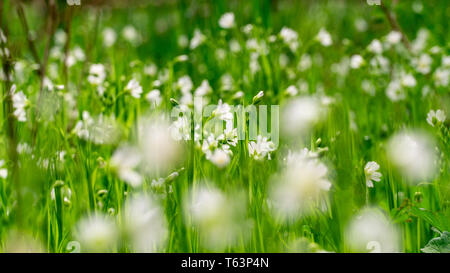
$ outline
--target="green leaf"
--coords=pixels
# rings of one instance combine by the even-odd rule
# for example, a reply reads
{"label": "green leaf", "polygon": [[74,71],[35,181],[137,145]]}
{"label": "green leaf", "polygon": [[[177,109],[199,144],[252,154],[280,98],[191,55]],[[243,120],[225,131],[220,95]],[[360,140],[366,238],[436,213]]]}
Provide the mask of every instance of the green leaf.
{"label": "green leaf", "polygon": [[450,253],[450,232],[445,231],[440,235],[442,236],[431,239],[425,247],[421,249],[422,252],[429,253]]}

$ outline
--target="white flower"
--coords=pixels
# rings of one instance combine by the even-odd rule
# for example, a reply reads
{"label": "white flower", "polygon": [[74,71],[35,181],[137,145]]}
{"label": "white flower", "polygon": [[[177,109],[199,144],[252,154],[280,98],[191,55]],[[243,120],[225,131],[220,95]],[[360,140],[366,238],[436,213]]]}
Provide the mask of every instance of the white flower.
{"label": "white flower", "polygon": [[132,97],[139,99],[143,91],[143,90],[139,83],[136,79],[132,78],[127,84],[125,88],[125,90],[130,92]]}
{"label": "white flower", "polygon": [[4,179],[6,179],[8,175],[8,171],[5,167],[4,169],[3,167],[5,163],[5,161],[4,160],[0,160],[0,177]]}
{"label": "white flower", "polygon": [[193,88],[193,84],[191,78],[187,75],[180,77],[177,81],[177,85],[180,89],[183,94],[189,93]]}
{"label": "white flower", "polygon": [[428,54],[423,54],[417,59],[415,59],[413,60],[413,64],[418,72],[424,74],[428,74],[431,70],[432,59],[431,58]]}
{"label": "white flower", "polygon": [[280,36],[285,44],[288,45],[291,50],[292,51],[296,51],[299,45],[298,38],[298,33],[295,31],[287,27],[283,27],[280,32]]}
{"label": "white flower", "polygon": [[117,37],[117,35],[114,29],[108,27],[104,29],[102,35],[103,33],[103,42],[106,47],[110,47],[113,46],[116,41]]}
{"label": "white flower", "polygon": [[190,42],[190,49],[192,49],[192,50],[196,48],[202,44],[203,44],[206,39],[206,37],[199,29],[195,29],[194,32],[194,34]]}
{"label": "white flower", "polygon": [[117,228],[114,222],[105,216],[101,215],[97,215],[82,219],[77,225],[76,232],[76,236],[80,243],[82,251],[93,252],[99,252],[112,251],[116,243],[118,237],[118,233]]}
{"label": "white flower", "polygon": [[218,118],[218,119],[226,121],[229,120],[233,120],[233,113],[231,107],[227,103],[223,103],[221,99],[220,99],[216,109],[213,112],[213,116]]}
{"label": "white flower", "polygon": [[400,32],[396,31],[391,31],[386,37],[386,41],[390,44],[392,45],[397,44],[401,41],[402,35]]}
{"label": "white flower", "polygon": [[382,175],[379,171],[378,173],[378,171],[380,167],[376,162],[372,161],[370,161],[365,165],[364,170],[366,181],[367,188],[368,187],[373,187],[373,181],[375,181],[379,182]]}
{"label": "white flower", "polygon": [[162,210],[152,198],[144,195],[133,196],[125,205],[123,216],[123,228],[131,242],[133,250],[137,252],[155,252],[162,246],[168,234],[166,221]]}
{"label": "white flower", "polygon": [[406,98],[406,95],[399,81],[395,80],[394,80],[390,82],[386,90],[386,94],[388,98],[392,101],[396,102],[397,101],[402,100]]}
{"label": "white flower", "polygon": [[442,110],[439,109],[435,111],[431,109],[427,115],[427,119],[426,120],[430,125],[434,127],[437,123],[438,124],[445,122],[446,118],[445,112]]}
{"label": "white flower", "polygon": [[209,158],[210,161],[219,168],[223,168],[227,166],[228,165],[230,161],[230,157],[228,153],[223,150],[219,148],[214,150]]}
{"label": "white flower", "polygon": [[416,86],[416,80],[412,74],[403,74],[401,78],[401,84],[404,86],[408,87],[412,87]]}
{"label": "white flower", "polygon": [[212,91],[212,89],[210,85],[209,84],[208,80],[204,79],[206,80],[203,80],[200,86],[194,91],[195,96],[204,96],[211,93]]}
{"label": "white flower", "polygon": [[230,12],[226,12],[228,13],[223,14],[219,20],[219,24],[221,28],[228,29],[234,27],[235,23],[235,18],[234,13]]}
{"label": "white flower", "polygon": [[385,215],[378,210],[374,209],[366,208],[353,217],[346,229],[345,235],[345,239],[351,251],[362,252],[384,252],[391,253],[400,251],[400,234],[396,227],[389,221]]}
{"label": "white flower", "polygon": [[324,194],[329,191],[332,185],[327,177],[328,169],[323,163],[316,159],[314,155],[309,155],[308,150],[304,150],[300,153],[291,153],[288,157],[286,166],[280,175],[275,178],[270,198],[273,201],[274,209],[284,217],[292,217],[304,215],[310,213],[314,208],[323,206]]}
{"label": "white flower", "polygon": [[149,103],[150,103],[154,106],[159,106],[162,100],[162,98],[159,90],[158,89],[154,89],[147,93],[145,97]]}
{"label": "white flower", "polygon": [[258,135],[256,142],[251,140],[248,144],[249,154],[249,156],[254,158],[256,160],[262,160],[266,157],[270,160],[271,158],[270,153],[274,151],[276,149],[274,144],[271,140],[270,142],[267,137],[264,137],[260,135]]}
{"label": "white flower", "polygon": [[359,55],[353,55],[351,58],[350,63],[350,67],[354,69],[357,69],[361,67],[364,62],[364,59]]}
{"label": "white flower", "polygon": [[128,25],[124,27],[122,31],[122,35],[126,41],[127,40],[129,42],[134,43],[138,42],[139,36],[139,35],[136,29],[131,25]]}
{"label": "white flower", "polygon": [[298,94],[298,90],[296,86],[294,85],[290,85],[286,90],[285,92],[291,96],[296,96]]}
{"label": "white flower", "polygon": [[449,85],[450,74],[450,70],[448,69],[447,69],[440,68],[436,69],[433,75],[433,78],[435,82],[436,86],[443,87],[445,87]]}
{"label": "white flower", "polygon": [[383,48],[381,43],[378,39],[374,39],[368,46],[368,50],[373,53],[376,54],[381,54],[383,52]]}
{"label": "white flower", "polygon": [[99,85],[103,83],[106,77],[106,74],[104,66],[101,64],[92,64],[89,69],[88,82],[94,85]]}
{"label": "white flower", "polygon": [[311,97],[301,97],[290,101],[282,110],[281,117],[282,125],[281,123],[283,132],[290,136],[297,136],[300,134],[305,134],[316,124],[321,120],[324,115],[325,110],[318,99]]}
{"label": "white flower", "polygon": [[409,182],[414,183],[418,183],[428,179],[432,179],[436,173],[436,154],[433,142],[427,135],[419,132],[413,132],[403,131],[392,136],[388,142],[387,151],[389,158],[396,166],[404,177],[408,178]]}
{"label": "white flower", "polygon": [[140,152],[135,148],[128,146],[123,146],[116,150],[111,158],[111,165],[117,172],[119,177],[131,186],[134,187],[139,187],[142,183],[143,178],[141,176],[135,169],[140,164],[141,160]]}
{"label": "white flower", "polygon": [[11,88],[12,99],[14,111],[14,115],[18,120],[20,122],[26,122],[26,112],[25,108],[26,108],[28,104],[28,100],[25,95],[22,91],[16,92],[15,93],[16,87],[14,84]]}
{"label": "white flower", "polygon": [[332,39],[330,34],[323,28],[319,30],[319,32],[316,38],[317,38],[320,43],[324,46],[327,47],[331,45],[332,45]]}
{"label": "white flower", "polygon": [[310,55],[308,54],[303,54],[300,60],[298,65],[298,69],[301,71],[305,71],[311,67],[312,65],[312,60]]}

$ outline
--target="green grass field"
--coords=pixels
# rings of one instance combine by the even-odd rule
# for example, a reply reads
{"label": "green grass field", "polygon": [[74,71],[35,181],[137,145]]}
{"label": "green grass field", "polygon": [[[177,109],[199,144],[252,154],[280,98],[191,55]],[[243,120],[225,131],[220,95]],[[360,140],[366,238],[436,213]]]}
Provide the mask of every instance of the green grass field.
{"label": "green grass field", "polygon": [[83,1],[2,1],[0,14],[1,100],[0,126],[0,252],[379,252],[450,252],[450,147],[449,143],[450,79],[450,7],[446,0],[378,1],[291,1],[284,0],[218,1]]}

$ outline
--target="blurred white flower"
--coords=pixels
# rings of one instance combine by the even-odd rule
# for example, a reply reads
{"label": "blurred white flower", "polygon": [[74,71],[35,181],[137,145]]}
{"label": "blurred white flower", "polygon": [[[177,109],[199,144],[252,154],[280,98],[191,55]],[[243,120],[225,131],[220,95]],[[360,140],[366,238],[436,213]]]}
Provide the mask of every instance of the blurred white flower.
{"label": "blurred white flower", "polygon": [[416,183],[433,178],[436,170],[436,160],[437,158],[432,139],[425,134],[420,132],[413,132],[403,131],[392,136],[389,141],[387,147],[387,153],[390,160],[399,170],[403,176],[407,178],[409,182]]}
{"label": "blurred white flower", "polygon": [[428,54],[421,54],[420,57],[413,60],[413,64],[418,72],[424,74],[428,74],[431,70],[432,59],[431,58]]}
{"label": "blurred white flower", "polygon": [[117,173],[120,178],[133,187],[139,187],[142,183],[143,179],[141,175],[135,170],[141,162],[141,156],[139,150],[133,147],[129,146],[122,146],[117,149],[112,156],[110,162],[111,166]]}
{"label": "blurred white flower", "polygon": [[234,27],[235,23],[235,18],[234,13],[230,12],[227,12],[220,17],[219,22],[220,27],[225,28],[223,29],[228,29]]}
{"label": "blurred white flower", "polygon": [[307,150],[302,150],[302,152],[294,154],[290,153],[287,159],[285,168],[282,172],[279,177],[274,178],[274,182],[270,194],[270,199],[273,203],[274,209],[282,216],[287,218],[296,217],[308,214],[314,210],[323,208],[324,198],[332,185],[327,176],[328,168],[314,156],[315,155]]}
{"label": "blurred white flower", "polygon": [[133,196],[125,205],[123,216],[123,228],[132,245],[132,249],[137,252],[153,252],[158,251],[167,238],[167,223],[163,211],[156,202],[156,201],[149,197],[142,194],[141,195]]}
{"label": "blurred white flower", "polygon": [[212,89],[210,85],[209,84],[208,80],[204,79],[206,80],[203,80],[200,86],[198,86],[194,93],[196,97],[197,96],[204,96],[210,94],[212,91]]}
{"label": "blurred white flower", "polygon": [[125,88],[125,90],[130,92],[132,97],[139,99],[143,91],[143,90],[139,83],[136,79],[132,78],[127,84]]}
{"label": "blurred white flower", "polygon": [[116,245],[118,237],[118,233],[117,228],[114,222],[106,216],[97,214],[97,215],[92,216],[81,219],[77,225],[76,230],[76,238],[80,243],[82,252],[108,252],[113,251]]}
{"label": "blurred white flower", "polygon": [[139,148],[141,152],[145,171],[152,173],[156,172],[162,174],[174,166],[180,160],[181,144],[172,137],[172,128],[166,121],[161,118],[157,119],[153,118],[154,119],[142,119],[139,125],[140,134],[139,141]]}
{"label": "blurred white flower", "polygon": [[99,85],[103,83],[106,77],[106,74],[104,66],[101,64],[92,64],[89,69],[88,82],[94,85]]}
{"label": "blurred white flower", "polygon": [[381,211],[374,209],[366,208],[353,217],[346,229],[345,235],[345,239],[350,251],[359,252],[385,252],[389,253],[401,251],[400,244],[400,234],[398,230]]}
{"label": "blurred white flower", "polygon": [[450,70],[448,69],[443,68],[439,68],[437,69],[436,69],[433,75],[433,79],[434,79],[436,86],[442,87],[446,87],[449,85],[450,79]]}
{"label": "blurred white flower", "polygon": [[292,51],[296,51],[299,45],[298,37],[298,33],[295,31],[287,27],[283,27],[280,32],[280,34],[279,34],[285,44],[288,45],[291,50]]}
{"label": "blurred white flower", "polygon": [[325,111],[319,100],[313,97],[300,97],[290,101],[283,107],[281,115],[282,127],[282,131],[289,136],[295,136],[307,134],[311,128],[321,120],[324,115]]}
{"label": "blurred white flower", "polygon": [[316,37],[321,44],[326,47],[332,45],[332,39],[330,34],[323,28],[322,28],[317,35],[317,37]]}
{"label": "blurred white flower", "polygon": [[399,81],[395,80],[394,80],[390,82],[386,90],[386,94],[389,99],[394,102],[405,99],[406,98],[406,94],[402,86]]}
{"label": "blurred white flower", "polygon": [[227,166],[229,164],[230,160],[230,158],[229,153],[219,148],[214,150],[209,158],[210,161],[219,168],[223,168]]}
{"label": "blurred white flower", "polygon": [[381,54],[383,52],[383,48],[381,43],[378,39],[374,39],[368,46],[368,50],[373,53],[376,54]]}
{"label": "blurred white flower", "polygon": [[5,161],[3,160],[4,159],[0,160],[0,178],[5,179],[6,179],[8,175],[8,171],[7,168],[4,168]]}
{"label": "blurred white flower", "polygon": [[187,75],[185,75],[181,77],[177,80],[177,87],[180,88],[181,92],[184,94],[189,93],[193,88],[193,84],[191,78]]}
{"label": "blurred white flower", "polygon": [[400,32],[396,31],[392,31],[386,36],[386,40],[390,45],[394,45],[397,44],[401,41],[402,35]]}
{"label": "blurred white flower", "polygon": [[227,246],[233,245],[238,238],[239,232],[241,240],[245,233],[245,229],[246,222],[244,217],[245,207],[245,202],[242,201],[242,196],[234,194],[232,199],[216,188],[211,186],[199,186],[189,192],[184,199],[184,209],[186,222],[198,228],[199,234],[201,238],[201,242],[207,247],[214,250],[220,250]]}
{"label": "blurred white flower", "polygon": [[114,45],[116,41],[117,37],[117,35],[114,29],[110,28],[111,27],[106,27],[103,31],[102,36],[103,34],[103,43],[106,47],[110,47]]}
{"label": "blurred white flower", "polygon": [[23,92],[22,91],[16,92],[16,86],[13,84],[10,91],[12,95],[12,99],[14,111],[14,115],[20,123],[21,122],[26,122],[27,118],[26,117],[26,108],[28,104],[29,103],[27,98]]}
{"label": "blurred white flower", "polygon": [[446,118],[445,112],[443,110],[439,109],[435,111],[434,110],[430,110],[427,115],[426,121],[432,126],[434,127],[436,124],[440,124],[445,122]]}
{"label": "blurred white flower", "polygon": [[194,34],[190,42],[190,49],[192,49],[192,50],[196,48],[202,44],[203,44],[206,39],[206,37],[199,29],[195,29],[194,32]]}
{"label": "blurred white flower", "polygon": [[218,119],[226,121],[229,120],[233,120],[234,117],[233,114],[231,107],[227,103],[223,103],[221,99],[220,99],[216,109],[213,112],[213,116],[218,118]]}
{"label": "blurred white flower", "polygon": [[291,96],[296,96],[298,93],[299,92],[296,86],[294,85],[290,85],[286,90],[285,92]]}
{"label": "blurred white flower", "polygon": [[379,164],[374,161],[371,161],[367,163],[364,168],[364,172],[366,180],[366,183],[367,187],[374,187],[373,182],[374,181],[379,182],[381,178],[382,174],[379,172],[378,171],[380,167]]}
{"label": "blurred white flower", "polygon": [[416,80],[412,74],[403,74],[401,77],[401,84],[406,87],[415,87],[417,82],[416,81]]}
{"label": "blurred white flower", "polygon": [[138,42],[139,38],[139,34],[135,28],[131,25],[126,25],[122,30],[122,35],[125,40],[134,44]]}
{"label": "blurred white flower", "polygon": [[147,93],[145,97],[148,102],[153,106],[159,106],[162,100],[161,93],[160,95],[160,90],[156,89],[154,89]]}
{"label": "blurred white flower", "polygon": [[357,69],[361,67],[363,65],[364,61],[364,60],[361,55],[357,55],[357,54],[351,57],[350,63],[350,67],[353,69]]}

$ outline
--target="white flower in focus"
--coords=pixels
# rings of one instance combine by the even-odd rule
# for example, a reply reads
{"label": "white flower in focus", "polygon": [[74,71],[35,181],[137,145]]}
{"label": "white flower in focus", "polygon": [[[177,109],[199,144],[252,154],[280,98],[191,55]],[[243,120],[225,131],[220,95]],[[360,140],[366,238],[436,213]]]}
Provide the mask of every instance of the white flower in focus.
{"label": "white flower in focus", "polygon": [[383,48],[381,43],[378,39],[374,39],[368,46],[368,50],[373,53],[376,54],[381,54],[383,52]]}
{"label": "white flower in focus", "polygon": [[437,124],[440,124],[445,122],[446,118],[445,112],[442,110],[439,109],[435,111],[431,109],[427,115],[426,121],[433,127]]}
{"label": "white flower in focus", "polygon": [[228,29],[234,27],[235,23],[235,18],[234,13],[230,12],[226,12],[228,13],[223,14],[219,20],[219,24],[221,28]]}
{"label": "white flower in focus", "polygon": [[405,131],[396,134],[390,138],[387,148],[387,154],[392,163],[396,166],[403,176],[407,178],[412,183],[417,183],[422,182],[425,180],[432,179],[436,173],[436,154],[433,142],[427,135],[417,132],[405,132]]}
{"label": "white flower in focus", "polygon": [[106,252],[113,251],[117,241],[118,237],[118,233],[117,228],[114,222],[110,219],[105,216],[101,215],[95,215],[83,219],[77,224],[76,233],[76,237],[80,243],[82,251],[91,252]]}
{"label": "white flower in focus", "polygon": [[256,160],[263,160],[266,156],[269,161],[271,157],[270,153],[274,151],[275,151],[276,148],[273,142],[268,140],[268,138],[260,135],[258,135],[256,142],[251,140],[248,144],[249,154],[249,156],[255,159]]}
{"label": "white flower in focus", "polygon": [[387,253],[398,252],[401,250],[400,245],[400,234],[397,229],[382,212],[375,209],[367,209],[369,208],[363,210],[355,216],[353,218],[347,226],[345,234],[345,240],[351,251],[360,252],[380,252]]}
{"label": "white flower in focus", "polygon": [[352,69],[356,69],[360,68],[363,64],[364,63],[364,59],[359,55],[353,55],[351,58],[350,62],[350,66]]}
{"label": "white flower in focus", "polygon": [[127,84],[125,88],[125,90],[130,92],[132,97],[139,99],[143,91],[143,90],[139,83],[136,79],[132,78]]}
{"label": "white flower in focus", "polygon": [[135,187],[139,187],[142,183],[143,179],[141,175],[135,170],[139,165],[141,161],[141,156],[139,151],[135,148],[128,146],[123,146],[116,150],[111,158],[111,165],[113,169],[115,169],[119,177],[131,186],[135,188]]}
{"label": "white flower in focus", "polygon": [[392,31],[386,36],[386,40],[390,45],[394,45],[397,44],[401,41],[402,35],[400,32],[396,31]]}
{"label": "white flower in focus", "polygon": [[160,95],[160,90],[156,89],[154,89],[147,93],[145,97],[148,102],[152,104],[152,106],[159,106],[162,100],[161,93]]}
{"label": "white flower in focus", "polygon": [[131,242],[132,249],[137,252],[153,252],[158,251],[159,247],[161,247],[167,236],[167,226],[164,214],[162,210],[154,200],[144,195],[133,196],[125,205],[125,208],[123,214],[123,228]]}
{"label": "white flower in focus", "polygon": [[317,37],[316,37],[321,44],[326,47],[332,45],[332,39],[330,34],[323,28],[322,28],[317,35]]}
{"label": "white flower in focus", "polygon": [[116,41],[117,37],[115,30],[109,27],[108,27],[104,29],[102,33],[103,37],[103,43],[106,47],[110,47],[114,45]]}
{"label": "white flower in focus", "polygon": [[376,162],[372,161],[371,161],[367,163],[364,168],[364,172],[366,180],[366,183],[367,187],[373,187],[373,181],[375,181],[379,182],[382,175],[379,171],[378,173],[378,171],[380,167]]}

